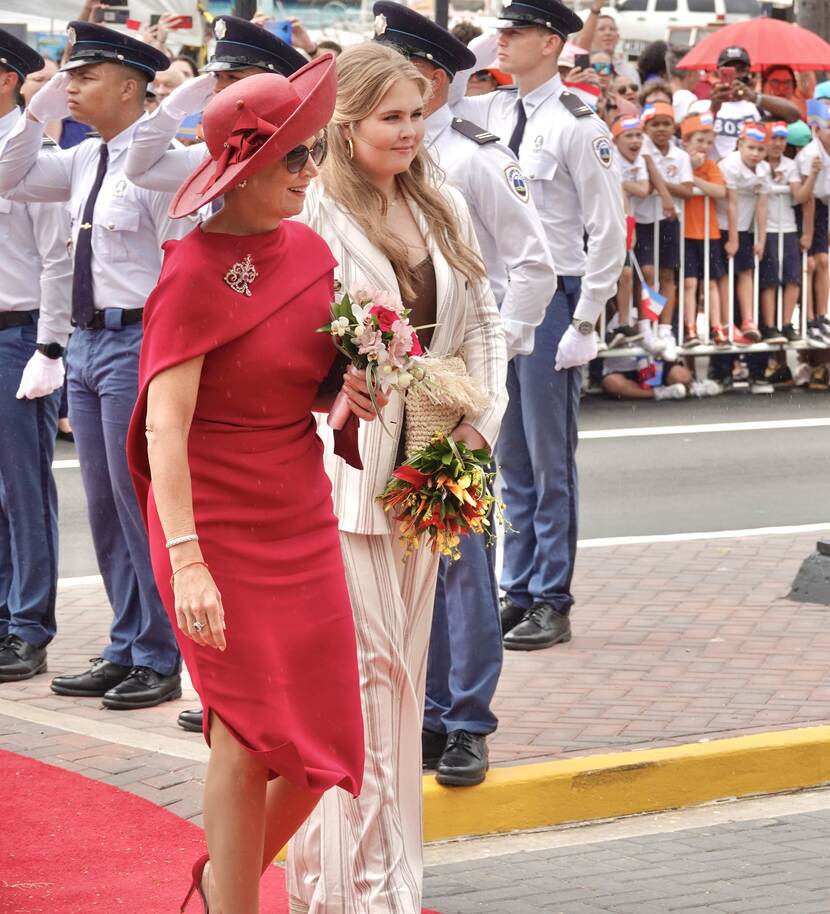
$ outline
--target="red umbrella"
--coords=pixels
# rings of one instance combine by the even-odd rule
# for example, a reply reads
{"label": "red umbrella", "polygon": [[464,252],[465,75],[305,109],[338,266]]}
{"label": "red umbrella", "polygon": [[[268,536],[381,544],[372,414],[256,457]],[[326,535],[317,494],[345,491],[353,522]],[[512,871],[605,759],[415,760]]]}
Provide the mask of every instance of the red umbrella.
{"label": "red umbrella", "polygon": [[716,70],[718,56],[723,49],[736,46],[746,49],[752,62],[752,70],[761,70],[771,66],[785,64],[798,71],[830,70],[830,44],[811,31],[780,20],[762,17],[751,20],[745,20],[720,28],[705,38],[680,60],[678,67],[683,69],[706,70]]}

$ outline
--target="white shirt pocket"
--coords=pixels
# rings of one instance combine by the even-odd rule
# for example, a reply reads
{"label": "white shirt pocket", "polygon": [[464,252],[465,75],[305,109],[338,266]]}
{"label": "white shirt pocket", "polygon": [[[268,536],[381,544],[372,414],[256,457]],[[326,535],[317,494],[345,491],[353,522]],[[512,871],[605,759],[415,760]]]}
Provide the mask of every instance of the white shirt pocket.
{"label": "white shirt pocket", "polygon": [[110,202],[103,207],[96,207],[95,222],[96,232],[94,243],[97,250],[100,243],[100,255],[111,262],[124,262],[140,255],[136,243],[137,234],[140,224],[140,211],[120,201]]}

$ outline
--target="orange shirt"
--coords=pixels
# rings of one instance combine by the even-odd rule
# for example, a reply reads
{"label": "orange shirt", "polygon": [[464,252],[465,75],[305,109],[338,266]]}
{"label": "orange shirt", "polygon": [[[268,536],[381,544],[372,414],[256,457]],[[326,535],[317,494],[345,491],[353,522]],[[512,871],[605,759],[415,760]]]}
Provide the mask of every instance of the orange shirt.
{"label": "orange shirt", "polygon": [[[718,225],[715,201],[712,197],[697,195],[686,201],[685,214],[684,237],[688,239],[704,240],[706,236],[705,231],[705,207],[709,206],[709,239],[720,239],[720,230]],[[700,167],[693,170],[694,177],[713,183],[725,186],[725,180],[718,166],[713,160],[707,159]]]}

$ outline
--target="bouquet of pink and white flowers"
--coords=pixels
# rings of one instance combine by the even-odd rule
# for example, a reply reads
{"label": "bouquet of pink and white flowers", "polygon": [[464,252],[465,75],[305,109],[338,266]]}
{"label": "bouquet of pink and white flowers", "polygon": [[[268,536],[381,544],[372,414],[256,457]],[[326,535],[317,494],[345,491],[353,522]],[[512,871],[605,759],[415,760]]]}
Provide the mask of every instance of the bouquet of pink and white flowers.
{"label": "bouquet of pink and white flowers", "polygon": [[[387,291],[358,289],[345,294],[332,304],[332,321],[317,330],[330,334],[337,349],[345,355],[356,369],[365,372],[370,398],[383,424],[383,420],[375,398],[377,390],[385,392],[392,388],[404,391],[414,382],[424,379],[425,371],[415,360],[424,353],[415,330],[408,321],[409,309],[405,308],[400,300]],[[328,415],[328,425],[337,430],[344,426],[350,414],[347,397],[341,391]]]}

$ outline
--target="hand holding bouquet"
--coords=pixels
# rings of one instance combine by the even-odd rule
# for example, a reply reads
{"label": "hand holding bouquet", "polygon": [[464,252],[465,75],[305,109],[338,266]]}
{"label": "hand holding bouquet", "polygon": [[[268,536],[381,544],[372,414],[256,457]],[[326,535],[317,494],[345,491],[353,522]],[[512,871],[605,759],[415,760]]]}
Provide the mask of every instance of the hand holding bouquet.
{"label": "hand holding bouquet", "polygon": [[492,492],[494,474],[486,469],[491,456],[488,449],[472,450],[444,434],[436,434],[427,447],[421,449],[395,470],[380,498],[385,511],[392,512],[395,520],[400,523],[401,538],[408,552],[417,549],[425,536],[432,550],[455,559],[461,557],[458,548],[461,536],[477,533],[487,534],[488,542],[494,538],[489,514],[494,509],[497,516],[501,516],[501,508]]}
{"label": "hand holding bouquet", "polygon": [[[371,292],[359,289],[346,294],[332,304],[332,321],[317,330],[331,334],[336,347],[349,359],[353,367],[364,372],[372,404],[379,417],[380,413],[376,395],[379,390],[385,393],[392,388],[404,390],[415,380],[423,379],[424,372],[412,359],[424,354],[415,330],[408,321],[409,310],[404,307],[401,301],[382,289]],[[328,425],[336,430],[342,428],[349,417],[350,409],[347,396],[341,391],[328,415]]]}

